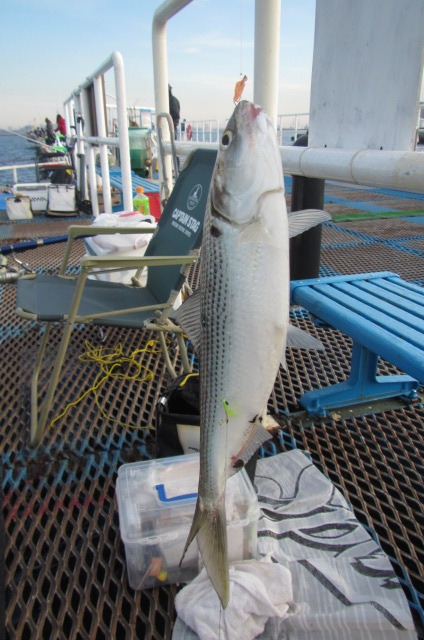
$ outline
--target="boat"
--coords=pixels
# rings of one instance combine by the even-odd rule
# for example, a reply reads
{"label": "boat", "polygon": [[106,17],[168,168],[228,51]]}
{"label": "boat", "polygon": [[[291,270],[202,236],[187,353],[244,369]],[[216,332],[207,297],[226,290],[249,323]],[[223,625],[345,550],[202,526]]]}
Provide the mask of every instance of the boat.
{"label": "boat", "polygon": [[[181,585],[172,584],[136,591],[129,586],[116,497],[116,481],[120,466],[154,458],[155,450],[154,427],[157,407],[171,383],[164,360],[146,348],[153,336],[146,330],[141,337],[126,329],[114,328],[107,335],[105,347],[95,326],[75,328],[70,343],[75,357],[66,362],[53,407],[58,420],[37,448],[29,443],[30,402],[29,379],[40,336],[39,327],[15,316],[15,281],[28,271],[58,270],[69,224],[90,224],[101,212],[132,211],[135,186],[141,181],[164,201],[168,198],[178,171],[171,155],[185,156],[195,147],[216,147],[216,141],[172,139],[167,116],[158,154],[160,171],[157,178],[136,175],[131,166],[130,139],[124,93],[117,95],[121,110],[116,133],[75,131],[74,163],[82,203],[90,196],[91,212],[80,210],[65,220],[39,213],[31,220],[11,221],[1,211],[1,286],[2,449],[5,587],[5,628],[9,638],[138,638],[148,640],[171,640],[176,622],[174,602]],[[318,528],[306,539],[311,549],[330,543],[336,548],[357,522],[370,545],[362,556],[353,554],[350,561],[359,576],[374,575],[389,594],[401,586],[419,638],[424,638],[424,578],[422,560],[422,497],[424,394],[420,386],[414,399],[392,398],[339,408],[313,420],[298,402],[306,391],[344,381],[349,373],[352,340],[340,331],[316,326],[305,308],[292,307],[291,322],[322,340],[326,351],[312,354],[294,350],[287,355],[287,369],[279,372],[268,407],[280,424],[273,439],[261,448],[259,456],[264,466],[277,455],[304,451],[309,462],[332,487],[325,509],[331,511],[336,490],[344,495],[349,521],[342,529]],[[296,179],[325,181],[324,206],[334,217],[321,228],[319,277],[389,270],[400,274],[405,281],[424,286],[424,193],[419,152],[371,149],[355,150],[328,149],[323,163],[325,149],[287,145],[281,148],[288,207],[296,195]],[[125,354],[146,347],[140,361],[150,375],[137,385],[118,379],[76,404],[82,392],[94,384],[98,373],[95,363],[77,357],[87,352],[86,339],[100,349],[120,345]],[[116,65],[121,73],[123,60],[115,51],[93,74],[83,76],[92,87],[105,68]],[[171,13],[185,3],[165,3],[159,8],[154,22],[162,29]],[[68,123],[81,128],[70,113],[81,96],[76,89],[65,102]],[[155,114],[166,113],[159,87],[167,85],[166,74],[158,82]],[[71,258],[74,270],[87,249],[81,238]],[[107,151],[120,150],[121,164],[115,177]],[[379,374],[399,373],[391,362],[379,360]],[[192,290],[199,285],[199,263],[190,272],[189,280]],[[181,355],[175,345],[170,356],[178,372],[182,370]],[[385,637],[413,637],[413,632],[396,629]],[[120,203],[113,203],[113,180],[119,183]],[[346,600],[346,595],[337,590],[333,600]],[[390,564],[380,565],[379,548]],[[98,197],[99,173],[102,179],[102,198]],[[310,582],[320,573],[309,571]],[[378,612],[383,607],[379,600],[373,609]],[[210,127],[219,132],[219,122]],[[360,633],[367,634],[366,623]]]}

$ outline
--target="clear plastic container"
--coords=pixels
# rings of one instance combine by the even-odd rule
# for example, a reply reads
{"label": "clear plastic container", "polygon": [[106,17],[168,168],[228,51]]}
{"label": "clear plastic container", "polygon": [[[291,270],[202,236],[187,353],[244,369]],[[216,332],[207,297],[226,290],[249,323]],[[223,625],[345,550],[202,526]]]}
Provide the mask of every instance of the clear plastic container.
{"label": "clear plastic container", "polygon": [[[121,536],[125,546],[128,580],[131,587],[136,590],[191,580],[198,574],[201,562],[196,541],[191,544],[180,567],[180,562],[195,511],[199,471],[199,454],[187,455],[126,464],[120,467],[116,486]],[[259,511],[256,493],[244,469],[228,480],[226,490],[226,506],[229,562],[256,557],[257,535],[257,526]]]}
{"label": "clear plastic container", "polygon": [[143,215],[150,216],[150,201],[148,197],[144,193],[144,188],[141,186],[136,186],[136,195],[133,201],[133,206],[135,211],[139,211]]}

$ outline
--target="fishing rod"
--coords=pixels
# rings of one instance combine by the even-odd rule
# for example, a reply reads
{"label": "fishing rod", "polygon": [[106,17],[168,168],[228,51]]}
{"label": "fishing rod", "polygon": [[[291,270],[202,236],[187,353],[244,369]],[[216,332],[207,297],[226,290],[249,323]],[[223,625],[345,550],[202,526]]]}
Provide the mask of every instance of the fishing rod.
{"label": "fishing rod", "polygon": [[[24,251],[42,246],[59,243],[66,242],[68,239],[68,235],[63,235],[61,236],[55,236],[35,239],[24,242],[19,243],[0,246],[0,255],[6,255],[11,253]],[[81,239],[87,237],[86,235],[81,235],[76,238]]]}
{"label": "fishing rod", "polygon": [[0,246],[0,255],[6,255],[14,252],[18,252],[51,244],[57,243],[64,242],[68,239],[68,235],[59,236],[42,238],[27,241],[14,244],[4,245],[6,246]]}
{"label": "fishing rod", "polygon": [[[57,236],[35,239],[25,242],[7,245],[0,247],[0,285],[15,283],[23,275],[27,273],[35,274],[35,271],[26,263],[17,258],[15,253],[37,248],[43,246],[64,242],[68,241],[68,235]],[[18,264],[10,266],[8,264],[8,260],[5,256],[8,254],[13,254],[13,260]],[[80,239],[87,237],[86,235],[80,235],[75,238]]]}
{"label": "fishing rod", "polygon": [[15,135],[24,139],[29,142],[36,144],[37,144],[43,147],[50,146],[50,148],[59,151],[63,151],[64,147],[60,145],[61,146],[53,145],[47,145],[46,142],[41,142],[37,140],[13,131],[10,131],[1,127],[0,126],[0,130],[5,132],[9,134]]}

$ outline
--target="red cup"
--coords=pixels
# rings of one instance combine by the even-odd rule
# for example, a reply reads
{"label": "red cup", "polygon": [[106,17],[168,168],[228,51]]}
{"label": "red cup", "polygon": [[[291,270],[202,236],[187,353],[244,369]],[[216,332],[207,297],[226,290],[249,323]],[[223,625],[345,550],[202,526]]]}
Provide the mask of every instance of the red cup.
{"label": "red cup", "polygon": [[161,216],[160,197],[160,192],[147,192],[146,195],[149,199],[150,207],[150,215],[154,217],[157,222]]}

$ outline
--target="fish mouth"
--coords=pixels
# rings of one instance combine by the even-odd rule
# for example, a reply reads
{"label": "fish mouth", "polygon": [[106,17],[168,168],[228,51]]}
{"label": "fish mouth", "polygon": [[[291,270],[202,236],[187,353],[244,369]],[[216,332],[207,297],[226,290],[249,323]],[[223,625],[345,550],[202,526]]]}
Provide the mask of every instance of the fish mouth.
{"label": "fish mouth", "polygon": [[262,107],[251,102],[247,100],[243,100],[236,106],[236,111],[243,112],[250,116],[253,121],[264,111]]}
{"label": "fish mouth", "polygon": [[250,114],[252,118],[252,120],[254,120],[263,112],[263,108],[253,103],[251,103],[250,106]]}

